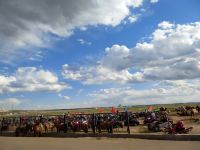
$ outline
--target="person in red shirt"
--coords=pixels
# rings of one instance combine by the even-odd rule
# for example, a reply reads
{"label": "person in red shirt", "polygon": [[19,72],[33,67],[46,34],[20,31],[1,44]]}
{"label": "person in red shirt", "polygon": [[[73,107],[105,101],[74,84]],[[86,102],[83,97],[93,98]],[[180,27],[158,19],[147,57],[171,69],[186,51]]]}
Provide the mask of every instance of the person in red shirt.
{"label": "person in red shirt", "polygon": [[184,131],[185,129],[183,121],[178,121],[175,126],[175,128],[174,128],[176,133],[178,133]]}

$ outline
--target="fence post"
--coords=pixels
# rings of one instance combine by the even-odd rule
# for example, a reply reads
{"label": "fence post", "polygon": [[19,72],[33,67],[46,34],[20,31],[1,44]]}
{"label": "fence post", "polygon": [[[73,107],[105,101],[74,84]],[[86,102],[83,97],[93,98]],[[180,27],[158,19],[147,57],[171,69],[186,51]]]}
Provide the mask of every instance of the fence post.
{"label": "fence post", "polygon": [[1,126],[2,128],[5,120],[4,116],[1,122]]}
{"label": "fence post", "polygon": [[20,115],[20,127],[22,124],[22,117]]}
{"label": "fence post", "polygon": [[66,119],[66,114],[64,112],[63,119],[64,127],[64,131],[65,133],[68,132],[68,121]]}
{"label": "fence post", "polygon": [[66,114],[63,114],[63,123],[66,124]]}
{"label": "fence post", "polygon": [[39,122],[42,123],[42,119],[43,115],[40,115],[40,117]]}
{"label": "fence post", "polygon": [[92,116],[92,126],[93,134],[95,134],[95,130],[96,122],[95,124],[96,120],[95,113],[93,113]]}
{"label": "fence post", "polygon": [[128,134],[130,134],[130,130],[129,117],[129,113],[130,112],[126,111],[127,121],[127,130]]}

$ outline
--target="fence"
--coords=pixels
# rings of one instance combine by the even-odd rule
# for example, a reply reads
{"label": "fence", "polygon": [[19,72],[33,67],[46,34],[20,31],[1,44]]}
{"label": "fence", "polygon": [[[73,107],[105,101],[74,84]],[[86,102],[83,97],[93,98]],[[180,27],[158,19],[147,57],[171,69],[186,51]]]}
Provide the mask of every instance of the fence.
{"label": "fence", "polygon": [[[25,123],[30,122],[31,122],[35,123],[36,121],[40,123],[47,121],[52,121],[56,119],[60,121],[58,122],[65,125],[67,129],[69,129],[68,124],[69,126],[70,118],[81,118],[83,115],[86,119],[87,117],[87,121],[90,120],[89,132],[91,132],[94,134],[97,132],[98,128],[98,117],[100,116],[104,117],[105,116],[112,116],[114,119],[117,115],[118,117],[118,121],[125,122],[126,122],[126,124],[125,128],[123,128],[121,132],[124,132],[130,134],[130,129],[129,120],[130,114],[127,112],[118,112],[114,114],[110,113],[100,113],[86,114],[82,113],[76,114],[72,114],[54,115],[46,115],[28,116],[10,117],[4,117],[1,122],[1,127],[5,126],[5,124],[10,125],[8,124],[13,124],[21,126]],[[112,123],[110,127],[112,131],[112,133],[114,128],[114,132],[119,132],[119,127],[115,128]],[[107,129],[102,129],[103,132],[107,131],[105,130]],[[84,132],[81,130],[77,132]]]}

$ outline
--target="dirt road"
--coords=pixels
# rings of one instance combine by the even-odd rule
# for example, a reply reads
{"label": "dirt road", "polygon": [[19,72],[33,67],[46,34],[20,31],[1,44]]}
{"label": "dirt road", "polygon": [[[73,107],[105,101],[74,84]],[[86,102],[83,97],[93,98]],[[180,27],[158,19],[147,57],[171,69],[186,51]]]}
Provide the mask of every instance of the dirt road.
{"label": "dirt road", "polygon": [[64,149],[71,150],[131,150],[135,149],[142,150],[188,150],[200,150],[200,142],[180,141],[158,141],[152,140],[130,139],[121,139],[99,138],[44,138],[22,137],[18,137],[20,138],[12,137],[0,137],[0,150],[60,150],[58,149],[66,150]]}

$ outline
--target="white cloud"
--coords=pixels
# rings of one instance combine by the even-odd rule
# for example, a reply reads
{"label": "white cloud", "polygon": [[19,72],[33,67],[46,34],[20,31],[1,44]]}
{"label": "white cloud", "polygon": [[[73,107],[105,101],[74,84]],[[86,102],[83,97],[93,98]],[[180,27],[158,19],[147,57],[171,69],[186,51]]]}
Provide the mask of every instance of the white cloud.
{"label": "white cloud", "polygon": [[66,100],[69,100],[71,98],[68,96],[64,96],[62,97]]}
{"label": "white cloud", "polygon": [[42,47],[46,47],[50,45],[55,38],[52,34],[57,36],[61,38],[68,37],[73,34],[74,29],[86,30],[88,26],[95,26],[100,25],[113,26],[113,27],[118,25],[127,17],[131,15],[131,9],[137,8],[142,6],[143,0],[100,0],[84,0],[68,1],[64,0],[52,1],[42,0],[38,1],[24,0],[17,0],[15,1],[2,1],[0,7],[0,47],[1,56],[0,57],[0,61],[4,63],[8,63],[12,62],[17,59],[22,58],[27,58],[34,60],[35,49]]}
{"label": "white cloud", "polygon": [[70,99],[70,97],[65,95],[63,95],[60,93],[59,92],[58,96],[63,99],[68,100]]}
{"label": "white cloud", "polygon": [[119,104],[126,105],[140,105],[161,104],[174,103],[195,102],[199,102],[200,92],[200,80],[188,80],[166,81],[162,81],[151,86],[151,87],[143,89],[135,89],[132,87],[126,87],[128,86],[117,88],[103,88],[99,90],[89,93],[83,100],[82,96],[79,101],[70,101],[66,104],[64,105],[65,107],[62,105],[51,106],[51,108],[77,108],[92,107],[113,106],[118,106]]}
{"label": "white cloud", "polygon": [[150,0],[150,3],[156,3],[160,0]]}
{"label": "white cloud", "polygon": [[77,67],[71,66],[67,64],[63,65],[62,70],[62,74],[64,78],[74,80],[79,80],[83,82],[85,84],[101,84],[106,82],[109,83],[113,82],[124,83],[131,81],[140,82],[142,78],[140,73],[131,74],[127,69],[123,69],[127,66],[126,62],[126,58],[127,59],[127,63],[129,63],[127,57],[130,55],[130,51],[126,46],[114,45],[110,48],[106,48],[105,51],[105,57],[103,57],[100,61],[99,60],[97,65],[92,66],[88,67]]}
{"label": "white cloud", "polygon": [[129,22],[131,23],[135,23],[138,19],[138,15],[132,15],[128,17]]}
{"label": "white cloud", "polygon": [[8,98],[6,99],[0,100],[0,110],[11,109],[15,108],[14,107],[19,105],[19,103],[20,105],[22,101],[16,98]]}
{"label": "white cloud", "polygon": [[174,24],[167,22],[163,22],[158,25],[158,29],[153,32],[151,41],[149,43],[143,42],[145,43],[138,43],[136,47],[132,49],[132,53],[130,57],[133,61],[130,60],[130,66],[132,65],[140,69],[145,79],[154,80],[158,79],[159,80],[165,79],[170,80],[188,79],[199,78],[200,64],[200,52],[199,54],[200,38],[199,34],[200,32],[200,23],[198,22],[187,24],[179,25],[181,24]]}
{"label": "white cloud", "polygon": [[188,102],[199,102],[200,91],[199,80],[194,80],[194,81],[190,83],[189,81],[182,81],[178,80],[180,81],[167,81],[155,87],[154,87],[147,89],[137,90],[129,87],[121,88],[116,88],[102,89],[93,93],[89,94],[89,97],[94,100],[92,103],[94,107],[96,103],[97,106],[117,106],[118,104],[129,105],[137,105],[158,104]]}
{"label": "white cloud", "polygon": [[119,71],[99,65],[100,66],[88,67],[82,67],[78,68],[68,67],[70,65],[66,64],[64,66],[63,64],[62,74],[65,79],[67,79],[81,81],[85,84],[94,84],[113,83],[126,83],[132,80],[136,82],[139,82],[142,78],[140,73],[131,74],[128,70],[123,70]]}
{"label": "white cloud", "polygon": [[92,66],[87,66],[75,67],[64,64],[62,74],[66,79],[79,80],[84,83],[91,84],[95,84],[112,82],[117,83],[130,83],[151,81],[170,80],[198,79],[200,74],[200,22],[191,23],[185,24],[175,24],[165,21],[158,24],[158,28],[154,31],[150,37],[150,42],[137,43],[135,47],[129,48],[123,45],[114,45],[111,47],[105,49],[105,55]]}
{"label": "white cloud", "polygon": [[[129,88],[113,88],[103,89],[89,94],[89,99],[94,99],[87,101],[87,105],[92,106],[109,106],[121,104],[127,105],[140,104],[165,103],[186,102],[199,102],[200,92],[200,35],[200,22],[197,22],[185,24],[176,24],[164,21],[159,24],[157,28],[151,35],[148,40],[137,44],[133,48],[129,48],[124,45],[117,45],[117,44],[105,49],[105,55],[92,66],[85,66],[77,67],[74,71],[73,69],[63,67],[63,76],[68,79],[71,79],[67,71],[71,71],[71,73],[79,77],[75,79],[83,83],[92,84],[101,84],[113,82],[113,86],[118,83],[126,83],[123,85],[127,86],[127,83],[135,83],[141,82],[148,83],[149,86],[139,90],[128,87]],[[155,87],[151,85],[155,83]]]}
{"label": "white cloud", "polygon": [[175,26],[174,25],[174,24],[167,21],[164,21],[158,24],[159,29],[160,28],[165,29],[169,29]]}
{"label": "white cloud", "polygon": [[[131,87],[109,88],[103,88],[99,90],[90,93],[84,97],[84,100],[81,96],[77,102],[77,100],[73,101],[63,101],[63,103],[59,103],[52,105],[50,104],[46,105],[40,104],[38,105],[34,104],[34,109],[47,109],[64,108],[62,109],[71,108],[98,107],[107,106],[118,106],[118,104],[127,105],[140,105],[161,104],[172,103],[195,102],[199,102],[200,90],[200,82],[199,78],[194,80],[178,80],[174,81],[168,80],[157,83],[149,88],[141,89],[135,89]],[[64,95],[60,94],[58,94],[58,96],[64,99]],[[67,95],[67,100],[69,99]],[[11,108],[10,106],[9,104],[9,108]]]}
{"label": "white cloud", "polygon": [[0,94],[9,93],[22,92],[26,92],[45,91],[53,91],[58,92],[68,88],[70,87],[66,84],[61,82],[60,83],[57,76],[51,72],[47,70],[40,69],[33,67],[19,67],[14,74],[9,76],[0,75]]}
{"label": "white cloud", "polygon": [[77,39],[78,42],[83,45],[86,44],[87,45],[91,45],[93,43],[83,40],[85,39]]}

